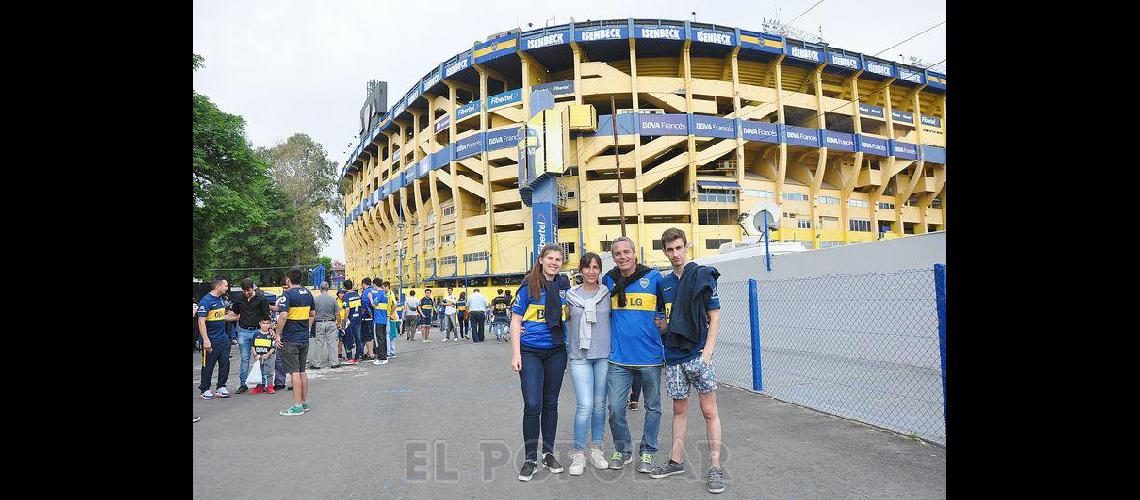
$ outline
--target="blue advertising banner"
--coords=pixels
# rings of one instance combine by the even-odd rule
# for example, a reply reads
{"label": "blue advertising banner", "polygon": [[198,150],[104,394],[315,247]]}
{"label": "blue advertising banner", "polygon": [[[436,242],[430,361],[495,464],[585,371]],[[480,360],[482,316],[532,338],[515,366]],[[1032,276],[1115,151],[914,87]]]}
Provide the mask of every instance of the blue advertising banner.
{"label": "blue advertising banner", "polygon": [[917,145],[908,143],[891,140],[889,142],[891,154],[898,158],[910,160],[917,160],[918,158]]}
{"label": "blue advertising banner", "polygon": [[785,48],[785,53],[792,58],[808,61],[818,64],[826,62],[825,56],[823,51],[819,49],[807,47],[802,47],[787,45]]}
{"label": "blue advertising banner", "polygon": [[641,114],[638,129],[639,134],[645,136],[664,136],[668,135],[679,136],[684,136],[688,135],[687,114]]}
{"label": "blue advertising banner", "polygon": [[484,146],[482,133],[477,133],[466,138],[456,141],[454,149],[455,159],[458,160],[473,156],[483,151]]}
{"label": "blue advertising banner", "polygon": [[428,175],[431,169],[430,162],[421,161],[414,164],[412,168],[416,170],[417,174],[417,178],[422,178]]}
{"label": "blue advertising banner", "polygon": [[519,141],[519,137],[518,132],[521,127],[512,127],[504,129],[489,131],[486,132],[486,151],[492,151],[509,148],[516,148]]}
{"label": "blue advertising banner", "polygon": [[455,59],[444,64],[443,78],[447,78],[455,74],[464,69],[468,68],[472,63],[472,57],[470,51],[464,52],[466,53],[461,54]]}
{"label": "blue advertising banner", "polygon": [[899,121],[904,122],[909,124],[913,122],[913,113],[906,111],[892,111],[892,117],[893,121]]}
{"label": "blue advertising banner", "polygon": [[861,135],[856,136],[859,148],[858,150],[869,154],[873,154],[884,157],[889,156],[887,140],[883,139],[875,138]]}
{"label": "blue advertising banner", "polygon": [[437,133],[446,128],[450,125],[450,114],[446,114],[436,119],[435,132]]}
{"label": "blue advertising banner", "polygon": [[482,100],[475,100],[456,109],[455,116],[456,114],[456,123],[457,123],[468,117],[478,113],[480,111]]}
{"label": "blue advertising banner", "polygon": [[899,79],[905,80],[913,83],[922,84],[926,83],[925,74],[920,70],[916,70],[901,66],[898,66]]}
{"label": "blue advertising banner", "polygon": [[421,82],[417,82],[408,92],[404,97],[405,106],[412,104],[422,93],[421,88]]}
{"label": "blue advertising banner", "polygon": [[656,39],[677,40],[679,41],[684,39],[684,29],[680,26],[672,26],[652,25],[650,26],[635,26],[635,37],[645,39]]}
{"label": "blue advertising banner", "polygon": [[790,145],[816,147],[820,147],[820,138],[819,130],[787,125],[788,126],[784,126],[785,136],[785,142]]}
{"label": "blue advertising banner", "polygon": [[782,53],[785,45],[782,37],[759,32],[740,30],[740,45],[744,48],[764,51],[777,54]]}
{"label": "blue advertising banner", "polygon": [[422,86],[422,91],[427,91],[442,79],[442,71],[438,67],[430,73],[423,81]]}
{"label": "blue advertising banner", "polygon": [[700,115],[693,115],[694,135],[702,137],[735,138],[735,121],[734,119]]}
{"label": "blue advertising banner", "polygon": [[368,194],[362,202],[365,211],[371,208],[373,203],[373,197],[376,193],[374,192]]}
{"label": "blue advertising banner", "polygon": [[395,105],[391,114],[393,118],[397,118],[406,108],[406,103],[402,97]]}
{"label": "blue advertising banner", "polygon": [[565,95],[574,93],[574,81],[572,80],[553,82],[537,85],[532,87],[532,91],[534,92],[542,90],[548,90],[554,95]]}
{"label": "blue advertising banner", "polygon": [[390,158],[391,158],[393,162],[397,162],[401,160],[401,149],[398,147],[394,147],[391,154]]}
{"label": "blue advertising banner", "polygon": [[503,93],[491,96],[487,100],[487,109],[489,110],[496,109],[500,107],[521,102],[522,94],[521,89],[515,89]]}
{"label": "blue advertising banner", "polygon": [[946,75],[939,73],[927,71],[927,82],[928,86],[944,90],[946,89]]}
{"label": "blue advertising banner", "polygon": [[[443,161],[443,158],[438,153],[429,155],[421,160],[422,163],[426,164],[427,169],[430,171],[438,170],[449,166],[449,161]],[[450,147],[445,150],[450,152]]]}
{"label": "blue advertising banner", "polygon": [[690,32],[691,39],[698,42],[716,44],[727,46],[736,46],[735,32],[728,32],[692,28]]}
{"label": "blue advertising banner", "polygon": [[[618,116],[618,127],[617,131],[618,135],[634,134],[638,130],[637,123],[637,115],[630,113],[623,113]],[[596,131],[587,133],[582,135],[593,136],[604,135],[608,137],[612,134],[612,115],[598,115],[598,127]],[[683,117],[687,120],[686,115],[677,115]],[[662,134],[652,134],[655,135],[664,135]],[[655,116],[663,116],[661,115],[652,115]]]}
{"label": "blue advertising banner", "polygon": [[473,52],[475,63],[482,63],[516,51],[518,44],[518,33],[503,36],[475,46]]}
{"label": "blue advertising banner", "polygon": [[935,146],[923,145],[921,149],[922,153],[922,157],[924,161],[929,162],[942,164],[946,164],[946,152],[945,148]]}
{"label": "blue advertising banner", "polygon": [[[390,192],[391,180],[382,184],[378,190],[373,193],[373,198],[381,199],[387,196]],[[374,199],[369,205],[376,203],[376,199]]]}
{"label": "blue advertising banner", "polygon": [[869,57],[864,56],[864,67],[866,72],[876,74],[890,78],[896,76],[893,64],[888,62],[872,59]]}
{"label": "blue advertising banner", "polygon": [[533,216],[533,237],[534,247],[536,251],[540,250],[545,245],[549,243],[553,243],[557,241],[557,214],[555,207],[552,203],[543,201],[532,204]]}
{"label": "blue advertising banner", "polygon": [[832,51],[828,53],[828,63],[832,65],[839,66],[853,70],[859,70],[863,68],[857,55],[849,55],[838,52]]}
{"label": "blue advertising banner", "polygon": [[884,108],[860,102],[859,105],[859,111],[860,115],[869,116],[879,118],[884,118]]}
{"label": "blue advertising banner", "polygon": [[401,187],[411,186],[417,177],[416,172],[412,170],[406,170],[399,175],[402,177]]}
{"label": "blue advertising banner", "polygon": [[941,122],[940,118],[925,115],[921,115],[921,124],[941,128]]}
{"label": "blue advertising banner", "polygon": [[430,165],[433,170],[447,166],[450,161],[450,148],[445,148],[430,155]]}
{"label": "blue advertising banner", "polygon": [[756,141],[772,143],[779,143],[779,124],[744,120],[740,120],[740,125],[743,138],[749,141]]}
{"label": "blue advertising banner", "polygon": [[521,50],[530,50],[559,45],[566,44],[571,41],[568,28],[560,31],[542,33],[525,36],[522,40]]}
{"label": "blue advertising banner", "polygon": [[580,42],[586,42],[602,40],[616,40],[628,38],[628,31],[626,27],[622,26],[606,26],[604,27],[597,27],[576,29],[575,34],[575,41]]}
{"label": "blue advertising banner", "polygon": [[844,151],[855,152],[855,142],[853,134],[824,130],[823,133],[824,140],[823,147]]}

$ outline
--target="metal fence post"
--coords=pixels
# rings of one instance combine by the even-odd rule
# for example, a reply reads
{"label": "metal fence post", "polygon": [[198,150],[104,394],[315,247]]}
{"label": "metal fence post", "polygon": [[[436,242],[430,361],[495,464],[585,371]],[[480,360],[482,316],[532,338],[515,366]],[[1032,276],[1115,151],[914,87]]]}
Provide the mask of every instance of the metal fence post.
{"label": "metal fence post", "polygon": [[946,266],[941,264],[934,264],[934,273],[936,300],[936,304],[938,319],[939,340],[941,367],[944,414],[944,422],[946,418],[946,306]]}
{"label": "metal fence post", "polygon": [[749,279],[748,284],[750,329],[753,390],[759,392],[763,390],[760,330],[759,315],[758,286],[758,281],[754,279]]}

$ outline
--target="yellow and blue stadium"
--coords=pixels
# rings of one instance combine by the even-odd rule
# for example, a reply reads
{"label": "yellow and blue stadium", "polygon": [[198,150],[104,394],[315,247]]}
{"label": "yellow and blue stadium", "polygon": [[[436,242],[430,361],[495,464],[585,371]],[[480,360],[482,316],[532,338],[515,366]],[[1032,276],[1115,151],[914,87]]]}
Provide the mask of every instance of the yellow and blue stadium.
{"label": "yellow and blue stadium", "polygon": [[[495,35],[432,68],[366,131],[344,168],[346,277],[382,276],[417,288],[464,283],[487,286],[516,283],[533,261],[534,248],[541,242],[556,241],[566,248],[568,269],[587,251],[606,251],[610,241],[621,235],[622,207],[628,235],[638,243],[643,262],[658,267],[669,265],[660,251],[662,230],[675,226],[687,231],[694,258],[717,253],[720,244],[744,237],[737,216],[765,199],[779,204],[783,218],[773,240],[802,242],[811,249],[945,229],[945,135],[946,75],[850,51],[740,28],[673,20],[623,19],[571,24]],[[619,209],[618,166],[623,204]]]}

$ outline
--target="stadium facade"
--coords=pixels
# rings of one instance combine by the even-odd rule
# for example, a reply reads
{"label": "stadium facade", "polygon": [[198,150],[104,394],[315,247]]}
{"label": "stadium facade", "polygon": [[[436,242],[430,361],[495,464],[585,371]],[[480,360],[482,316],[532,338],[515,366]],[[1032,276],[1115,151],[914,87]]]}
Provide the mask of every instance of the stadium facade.
{"label": "stadium facade", "polygon": [[[763,199],[778,203],[784,216],[773,240],[802,242],[810,249],[945,229],[945,75],[849,51],[749,30],[686,21],[624,19],[579,23],[496,35],[435,66],[367,129],[344,168],[346,277],[382,276],[397,280],[399,251],[403,251],[403,283],[441,286],[466,280],[473,284],[515,284],[532,262],[536,229],[554,228],[550,234],[568,250],[567,269],[586,251],[603,251],[621,233],[616,165],[620,164],[627,234],[641,246],[642,262],[656,266],[669,265],[659,249],[661,232],[672,225],[684,229],[693,245],[692,258],[718,253],[719,244],[744,237],[738,216]],[[557,180],[556,212],[550,221],[533,209],[526,186],[519,186],[519,131],[533,114],[532,103],[543,89],[553,97],[553,109],[571,115],[564,168]],[[618,133],[615,159],[611,97],[615,100]]]}

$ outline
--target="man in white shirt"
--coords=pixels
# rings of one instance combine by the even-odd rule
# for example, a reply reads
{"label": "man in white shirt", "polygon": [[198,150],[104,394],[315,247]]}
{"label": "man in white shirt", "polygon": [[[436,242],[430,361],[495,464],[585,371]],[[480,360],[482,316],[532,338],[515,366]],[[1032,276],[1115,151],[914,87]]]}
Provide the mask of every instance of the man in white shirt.
{"label": "man in white shirt", "polygon": [[484,342],[484,324],[489,307],[489,303],[485,296],[480,293],[479,289],[475,289],[468,299],[468,303],[473,343]]}
{"label": "man in white shirt", "polygon": [[420,298],[416,297],[416,290],[410,290],[404,304],[404,318],[403,327],[408,341],[414,341],[415,332],[419,322],[419,309],[421,302]]}
{"label": "man in white shirt", "polygon": [[453,288],[448,287],[446,293],[442,299],[444,306],[444,315],[441,321],[441,330],[445,332],[445,342],[450,339],[451,333],[455,333],[454,343],[459,341],[459,333],[457,327],[457,311],[455,304],[458,299],[453,293]]}

